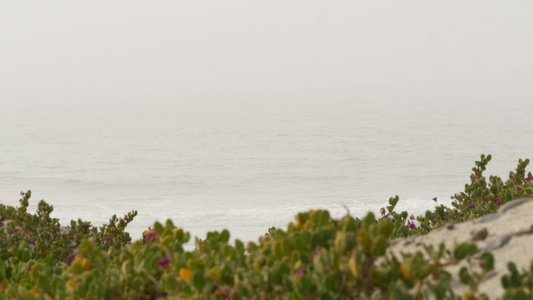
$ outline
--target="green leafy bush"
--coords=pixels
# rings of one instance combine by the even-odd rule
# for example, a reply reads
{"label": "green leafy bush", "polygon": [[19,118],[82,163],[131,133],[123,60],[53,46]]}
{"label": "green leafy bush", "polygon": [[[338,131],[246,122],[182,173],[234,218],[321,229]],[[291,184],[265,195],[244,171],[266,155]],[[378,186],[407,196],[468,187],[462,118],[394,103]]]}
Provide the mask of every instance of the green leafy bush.
{"label": "green leafy bush", "polygon": [[[125,230],[138,212],[133,211],[122,218],[112,217],[108,224],[97,228],[84,221],[71,222],[69,227],[61,227],[58,220],[50,217],[54,208],[43,201],[39,202],[36,215],[27,212],[31,191],[23,193],[19,208],[0,206],[1,235],[6,238],[0,239],[0,299],[164,299],[168,298],[215,299],[276,299],[423,299],[427,298],[450,299],[458,297],[450,287],[451,278],[456,276],[467,289],[463,299],[474,299],[480,297],[478,286],[494,265],[494,258],[487,252],[477,260],[470,259],[477,251],[476,244],[462,243],[447,250],[443,243],[436,247],[427,244],[423,250],[410,254],[395,255],[388,251],[391,239],[417,234],[424,234],[449,222],[461,222],[496,211],[500,205],[519,197],[531,196],[533,188],[531,172],[525,177],[525,169],[530,160],[520,161],[516,170],[505,183],[500,178],[492,176],[486,182],[483,172],[491,156],[487,155],[477,162],[465,191],[454,195],[452,207],[438,206],[424,215],[411,218],[407,212],[396,213],[394,209],[399,200],[397,196],[389,199],[389,206],[383,208],[379,220],[371,212],[361,219],[348,215],[334,220],[327,210],[315,210],[299,213],[286,229],[272,228],[257,242],[250,242],[246,245],[240,240],[230,243],[230,233],[226,230],[209,232],[204,240],[196,238],[196,248],[191,251],[184,250],[184,246],[191,238],[189,233],[177,227],[169,220],[164,225],[157,222],[143,234],[143,238],[133,242]],[[501,278],[508,298],[532,295],[532,270],[520,272],[510,265],[510,274]],[[457,274],[449,274],[445,267],[467,261]]]}

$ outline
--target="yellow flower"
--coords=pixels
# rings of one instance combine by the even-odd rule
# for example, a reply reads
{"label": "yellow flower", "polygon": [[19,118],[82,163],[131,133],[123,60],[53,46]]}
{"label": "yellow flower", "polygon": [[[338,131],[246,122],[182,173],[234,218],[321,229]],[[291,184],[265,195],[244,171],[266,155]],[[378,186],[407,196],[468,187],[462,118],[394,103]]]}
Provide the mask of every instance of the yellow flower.
{"label": "yellow flower", "polygon": [[410,272],[408,271],[406,266],[405,263],[402,263],[401,266],[401,272],[404,277],[405,278],[409,280],[413,279],[412,278],[412,276]]}
{"label": "yellow flower", "polygon": [[86,271],[90,270],[92,267],[92,266],[91,262],[87,259],[83,259],[81,264],[82,264],[83,269]]}
{"label": "yellow flower", "polygon": [[352,274],[355,278],[359,278],[359,274],[356,263],[355,259],[353,257],[349,259],[348,265],[350,270]]}
{"label": "yellow flower", "polygon": [[9,285],[9,281],[5,279],[1,282],[0,283],[0,292],[1,292]]}
{"label": "yellow flower", "polygon": [[299,229],[301,229],[303,226],[302,222],[298,219],[297,222],[296,227]]}
{"label": "yellow flower", "polygon": [[28,292],[33,296],[35,296],[37,291],[36,287],[35,287],[33,288]]}
{"label": "yellow flower", "polygon": [[191,271],[185,268],[181,268],[183,269],[180,269],[179,273],[181,278],[187,281],[189,280],[191,275]]}
{"label": "yellow flower", "polygon": [[67,283],[67,288],[72,289],[74,289],[75,285],[73,281],[71,280],[70,279]]}

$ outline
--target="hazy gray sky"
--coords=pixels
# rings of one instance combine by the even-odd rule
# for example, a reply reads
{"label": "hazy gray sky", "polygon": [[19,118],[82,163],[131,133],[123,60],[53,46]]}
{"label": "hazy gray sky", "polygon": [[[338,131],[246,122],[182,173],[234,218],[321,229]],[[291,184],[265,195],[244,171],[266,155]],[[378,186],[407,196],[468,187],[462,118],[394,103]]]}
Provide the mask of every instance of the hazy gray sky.
{"label": "hazy gray sky", "polygon": [[241,97],[253,99],[267,99],[277,97],[308,99],[336,97],[361,101],[366,98],[389,99],[396,101],[446,99],[460,101],[485,98],[499,101],[503,99],[519,99],[531,101],[533,81],[533,1],[307,1],[129,1],[3,1],[0,5],[0,101],[98,101],[196,98]]}

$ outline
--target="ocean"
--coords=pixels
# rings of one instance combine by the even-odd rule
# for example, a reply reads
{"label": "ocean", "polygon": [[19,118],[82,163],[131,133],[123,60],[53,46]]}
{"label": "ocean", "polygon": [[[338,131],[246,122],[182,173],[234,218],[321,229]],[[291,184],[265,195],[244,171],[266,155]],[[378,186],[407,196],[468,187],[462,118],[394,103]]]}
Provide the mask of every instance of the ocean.
{"label": "ocean", "polygon": [[398,209],[420,214],[434,206],[433,198],[437,196],[437,204],[449,204],[451,195],[464,189],[475,161],[482,153],[494,156],[485,172],[504,177],[515,167],[519,158],[533,158],[532,144],[533,130],[529,120],[533,114],[533,105],[525,106],[510,105],[505,101],[489,104],[479,103],[412,102],[408,103],[364,101],[360,99],[345,99],[341,101],[245,101],[180,99],[133,101],[122,101],[27,103],[14,101],[1,104],[0,112],[0,204],[17,206],[21,191],[31,190],[30,211],[35,211],[38,201],[43,199],[54,206],[53,214],[63,225],[79,218],[98,226],[104,223],[114,214],[121,216],[134,209],[139,214],[127,229],[135,240],[154,222],[169,220],[202,239],[207,231],[229,229],[233,238],[254,242],[271,227],[285,228],[298,212],[314,209],[328,209],[335,218],[348,213],[359,217],[385,206],[391,196],[400,195]]}

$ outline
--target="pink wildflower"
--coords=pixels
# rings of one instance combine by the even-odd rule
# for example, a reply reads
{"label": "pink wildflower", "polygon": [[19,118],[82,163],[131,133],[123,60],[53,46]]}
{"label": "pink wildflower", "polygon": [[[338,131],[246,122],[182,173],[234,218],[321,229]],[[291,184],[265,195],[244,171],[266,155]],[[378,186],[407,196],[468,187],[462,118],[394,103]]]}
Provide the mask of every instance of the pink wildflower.
{"label": "pink wildflower", "polygon": [[159,264],[157,265],[163,266],[168,265],[170,263],[170,259],[166,257],[165,257],[161,259],[157,262]]}
{"label": "pink wildflower", "polygon": [[297,276],[301,276],[307,273],[305,269],[301,269],[297,271],[296,274]]}

